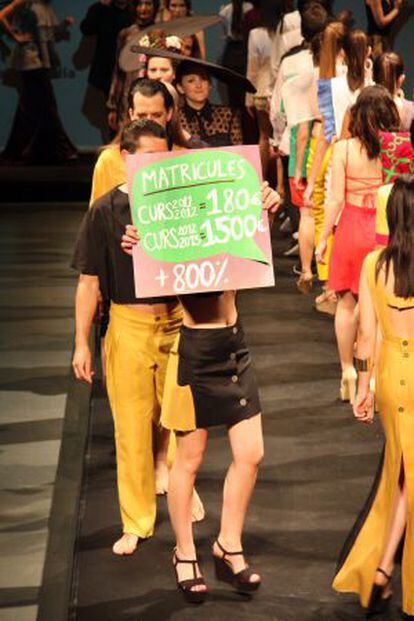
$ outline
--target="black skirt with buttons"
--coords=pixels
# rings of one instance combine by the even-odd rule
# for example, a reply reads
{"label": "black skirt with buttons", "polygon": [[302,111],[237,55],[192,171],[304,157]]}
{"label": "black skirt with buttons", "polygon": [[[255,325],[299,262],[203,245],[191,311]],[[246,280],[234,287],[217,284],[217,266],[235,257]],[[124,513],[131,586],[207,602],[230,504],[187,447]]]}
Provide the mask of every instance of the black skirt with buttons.
{"label": "black skirt with buttons", "polygon": [[178,350],[179,357],[178,366],[178,386],[190,388],[194,407],[195,428],[204,428],[220,425],[232,426],[261,412],[257,383],[242,327],[239,322],[235,326],[209,329],[193,329],[182,325],[181,329]]}

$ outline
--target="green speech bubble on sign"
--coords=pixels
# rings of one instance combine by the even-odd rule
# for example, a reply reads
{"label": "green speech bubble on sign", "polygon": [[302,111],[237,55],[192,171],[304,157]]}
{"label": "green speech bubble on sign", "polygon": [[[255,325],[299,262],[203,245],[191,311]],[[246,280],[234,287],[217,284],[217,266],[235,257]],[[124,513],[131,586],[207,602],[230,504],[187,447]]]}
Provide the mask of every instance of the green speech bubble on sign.
{"label": "green speech bubble on sign", "polygon": [[132,190],[132,219],[139,232],[141,248],[154,260],[175,263],[202,259],[224,252],[234,256],[266,263],[267,259],[254,240],[261,218],[262,211],[260,181],[254,168],[246,159],[236,153],[225,151],[205,150],[167,159],[142,167],[134,176]]}

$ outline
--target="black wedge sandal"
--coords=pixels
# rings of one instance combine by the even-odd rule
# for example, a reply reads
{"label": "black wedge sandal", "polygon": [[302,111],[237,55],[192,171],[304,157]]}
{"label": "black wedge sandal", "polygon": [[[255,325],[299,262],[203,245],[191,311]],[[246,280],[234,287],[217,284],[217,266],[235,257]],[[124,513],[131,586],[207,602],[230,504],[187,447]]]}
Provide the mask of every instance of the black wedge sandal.
{"label": "black wedge sandal", "polygon": [[216,543],[223,555],[220,558],[213,554],[215,568],[216,580],[231,584],[239,593],[250,594],[258,590],[261,585],[261,581],[253,582],[250,579],[253,574],[248,570],[248,566],[244,569],[237,573],[234,573],[231,563],[228,557],[240,555],[244,555],[243,551],[233,552],[229,552],[225,550],[217,539]]}
{"label": "black wedge sandal", "polygon": [[[173,563],[176,576],[177,585],[183,596],[186,601],[192,604],[202,604],[206,599],[208,593],[207,589],[202,591],[193,590],[193,587],[202,585],[206,585],[204,578],[201,576],[197,578],[197,570],[198,560],[182,560],[178,558],[176,550],[174,550]],[[180,564],[192,564],[193,570],[194,578],[179,581],[177,566]]]}
{"label": "black wedge sandal", "polygon": [[385,598],[384,597],[384,593],[387,587],[389,586],[392,576],[387,574],[382,568],[378,567],[376,572],[381,573],[387,580],[384,585],[379,585],[374,583],[366,613],[367,618],[383,613],[387,608],[389,604],[392,597],[392,594]]}

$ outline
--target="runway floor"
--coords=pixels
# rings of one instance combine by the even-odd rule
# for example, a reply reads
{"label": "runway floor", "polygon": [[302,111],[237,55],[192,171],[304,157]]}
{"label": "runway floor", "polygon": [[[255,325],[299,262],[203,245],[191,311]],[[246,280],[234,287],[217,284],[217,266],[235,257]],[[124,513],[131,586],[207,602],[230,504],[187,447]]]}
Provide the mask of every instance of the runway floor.
{"label": "runway floor", "polygon": [[[263,576],[263,588],[254,599],[248,600],[215,583],[209,549],[218,529],[222,482],[230,457],[224,430],[211,432],[205,461],[196,484],[206,506],[207,518],[195,527],[202,568],[212,593],[209,601],[196,609],[186,604],[176,590],[171,562],[173,541],[164,497],[159,499],[157,528],[154,538],[143,543],[131,558],[118,558],[111,553],[111,545],[120,532],[116,490],[112,424],[107,401],[101,389],[92,401],[90,441],[86,457],[72,596],[71,621],[185,621],[189,620],[206,621],[347,621],[363,619],[364,615],[353,596],[338,596],[331,589],[335,560],[345,538],[368,494],[378,463],[382,440],[378,423],[369,429],[354,424],[349,406],[338,402],[339,369],[334,341],[332,318],[318,314],[312,307],[313,296],[305,297],[295,291],[291,260],[276,258],[277,285],[274,289],[243,292],[239,299],[242,317],[253,354],[262,396],[266,453],[247,521],[244,545],[252,564]],[[396,604],[386,619],[399,619],[398,609]],[[275,243],[283,248],[283,240]]]}

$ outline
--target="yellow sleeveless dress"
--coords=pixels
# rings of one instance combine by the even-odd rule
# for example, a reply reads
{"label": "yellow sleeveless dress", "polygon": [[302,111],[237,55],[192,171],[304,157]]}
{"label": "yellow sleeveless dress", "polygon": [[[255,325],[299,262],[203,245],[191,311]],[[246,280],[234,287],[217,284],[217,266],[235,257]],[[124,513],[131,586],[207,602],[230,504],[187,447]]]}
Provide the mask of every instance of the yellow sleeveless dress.
{"label": "yellow sleeveless dress", "polygon": [[414,298],[402,299],[388,293],[381,282],[374,277],[380,250],[376,250],[366,257],[363,273],[367,278],[377,317],[382,338],[376,372],[376,401],[385,437],[385,446],[379,471],[369,498],[346,542],[339,559],[333,586],[336,591],[358,593],[362,606],[366,607],[369,601],[375,572],[379,565],[402,465],[404,469],[408,495],[408,510],[407,525],[403,544],[402,571],[403,611],[414,616],[414,338],[400,338],[393,330],[389,315],[389,306],[400,309],[414,306]]}

